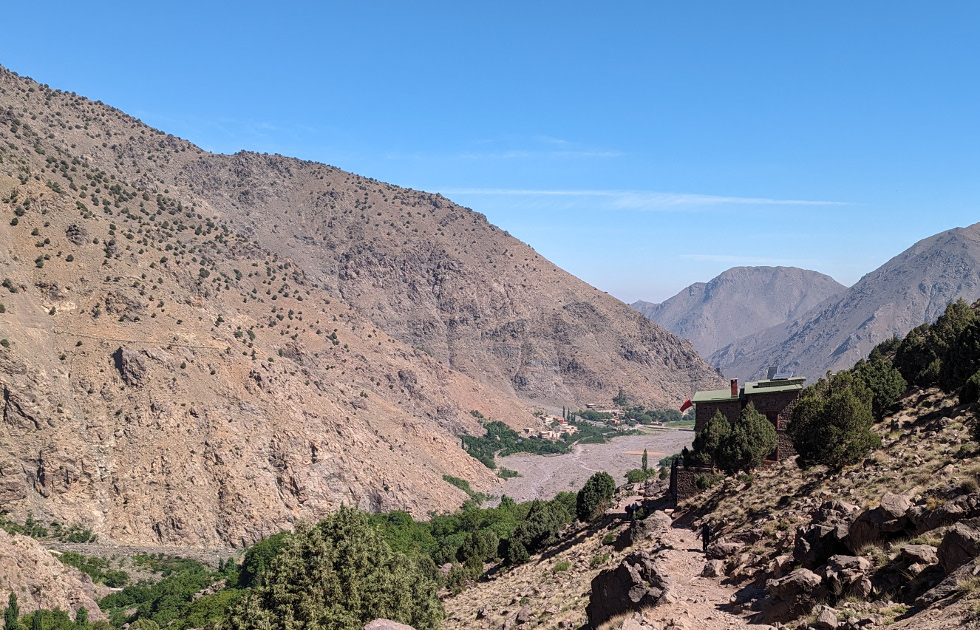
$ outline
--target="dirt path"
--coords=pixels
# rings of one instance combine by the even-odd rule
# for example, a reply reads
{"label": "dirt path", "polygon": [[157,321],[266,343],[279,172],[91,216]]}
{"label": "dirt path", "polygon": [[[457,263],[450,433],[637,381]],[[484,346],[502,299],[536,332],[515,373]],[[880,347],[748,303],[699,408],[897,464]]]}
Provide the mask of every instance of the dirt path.
{"label": "dirt path", "polygon": [[737,588],[722,583],[720,578],[700,577],[706,561],[701,549],[701,542],[690,529],[675,526],[665,535],[663,543],[669,548],[660,553],[672,581],[671,592],[675,600],[641,612],[623,626],[624,629],[642,629],[646,623],[654,627],[674,626],[688,630],[708,630],[763,629],[771,626],[749,623],[745,618],[729,611],[729,602]]}

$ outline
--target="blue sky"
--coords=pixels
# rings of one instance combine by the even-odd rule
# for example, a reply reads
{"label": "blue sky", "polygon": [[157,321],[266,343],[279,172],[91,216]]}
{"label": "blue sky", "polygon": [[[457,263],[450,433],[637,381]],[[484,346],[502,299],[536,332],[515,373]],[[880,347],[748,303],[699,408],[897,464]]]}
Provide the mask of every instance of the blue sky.
{"label": "blue sky", "polygon": [[49,85],[103,101],[211,151],[229,153],[244,149],[312,159],[401,186],[439,192],[478,211],[565,269],[625,301],[665,299],[692,282],[707,280],[733,265],[793,265],[821,271],[848,285],[923,237],[980,220],[980,2],[748,2],[317,2],[17,3],[5,8],[0,64]]}

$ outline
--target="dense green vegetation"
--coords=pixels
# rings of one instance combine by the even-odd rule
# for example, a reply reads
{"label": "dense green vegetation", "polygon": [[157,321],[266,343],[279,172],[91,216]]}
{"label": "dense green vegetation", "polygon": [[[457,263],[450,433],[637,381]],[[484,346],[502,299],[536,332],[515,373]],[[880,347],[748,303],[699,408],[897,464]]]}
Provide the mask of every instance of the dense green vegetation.
{"label": "dense green vegetation", "polygon": [[[156,582],[142,580],[102,599],[98,604],[114,626],[118,627],[138,619],[148,619],[162,627],[174,622],[176,628],[180,629],[192,627],[186,619],[186,607],[190,604],[192,596],[223,578],[232,582],[237,581],[235,564],[231,563],[222,571],[215,571],[200,563],[192,560],[166,557],[162,555],[134,557],[134,565],[156,572],[162,577]],[[197,604],[198,613],[209,602]],[[128,614],[129,609],[136,609],[132,614]]]}
{"label": "dense green vegetation", "polygon": [[91,577],[93,582],[116,588],[125,586],[129,579],[129,575],[126,571],[111,568],[110,564],[106,559],[85,556],[71,551],[60,554],[59,559],[64,563],[77,568]]}
{"label": "dense green vegetation", "polygon": [[549,440],[523,437],[504,423],[499,421],[489,421],[483,425],[487,431],[486,435],[480,437],[468,436],[462,436],[463,446],[469,454],[491,469],[496,469],[495,455],[505,456],[520,452],[539,454],[553,454],[569,452],[569,445],[563,441],[554,442]]}
{"label": "dense green vegetation", "polygon": [[36,520],[32,516],[28,516],[24,524],[19,524],[8,517],[7,512],[0,510],[0,528],[12,534],[19,534],[39,539],[54,539],[63,542],[77,543],[94,542],[95,538],[91,531],[78,524],[74,524],[67,527],[56,521],[52,521],[46,525]]}
{"label": "dense green vegetation", "polygon": [[[456,592],[482,576],[489,565],[518,565],[560,541],[567,527],[580,518],[595,519],[611,504],[615,485],[608,473],[596,473],[578,493],[563,492],[550,501],[537,500],[519,504],[505,496],[496,507],[484,508],[468,499],[456,513],[431,514],[428,521],[417,521],[403,511],[371,515],[346,507],[315,525],[299,524],[294,532],[283,532],[256,543],[246,551],[240,565],[230,559],[213,569],[193,560],[157,555],[137,555],[130,560],[134,570],[155,574],[103,598],[98,604],[111,621],[90,624],[84,611],[74,622],[65,611],[45,610],[22,617],[14,596],[5,611],[5,627],[17,630],[108,630],[130,624],[130,629],[143,630],[206,628],[240,629],[266,627],[358,629],[374,617],[383,616],[423,629],[436,627],[444,614],[436,594],[442,586]],[[67,552],[60,558],[106,584],[123,584],[129,576],[104,560]],[[468,489],[466,481],[452,477],[446,481]],[[442,564],[450,567],[446,575],[436,568]]]}
{"label": "dense green vegetation", "polygon": [[441,603],[437,596],[438,585],[435,567],[431,562],[421,562],[419,557],[394,551],[380,532],[370,525],[367,515],[352,508],[343,508],[315,526],[301,525],[286,540],[279,553],[272,561],[260,585],[246,593],[230,606],[227,616],[219,627],[231,630],[244,630],[273,627],[336,630],[358,630],[376,617],[383,617],[424,630],[437,628],[444,615]]}

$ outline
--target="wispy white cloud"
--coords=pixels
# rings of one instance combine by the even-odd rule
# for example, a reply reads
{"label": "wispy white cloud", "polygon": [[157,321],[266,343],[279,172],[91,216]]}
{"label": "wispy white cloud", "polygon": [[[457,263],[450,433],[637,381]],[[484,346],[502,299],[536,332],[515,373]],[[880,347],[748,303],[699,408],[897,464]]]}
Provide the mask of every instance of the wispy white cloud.
{"label": "wispy white cloud", "polygon": [[507,196],[583,198],[605,199],[605,207],[613,209],[638,210],[666,210],[721,205],[771,205],[794,206],[837,206],[848,205],[847,202],[834,201],[787,199],[756,197],[722,196],[698,194],[645,191],[615,190],[547,190],[525,189],[469,188],[441,190],[442,194],[451,195]]}
{"label": "wispy white cloud", "polygon": [[510,150],[501,152],[475,153],[470,152],[459,154],[457,158],[472,160],[499,159],[497,160],[521,159],[571,158],[575,159],[586,158],[609,158],[622,157],[624,153],[617,151],[571,150],[546,150],[542,151],[528,150]]}

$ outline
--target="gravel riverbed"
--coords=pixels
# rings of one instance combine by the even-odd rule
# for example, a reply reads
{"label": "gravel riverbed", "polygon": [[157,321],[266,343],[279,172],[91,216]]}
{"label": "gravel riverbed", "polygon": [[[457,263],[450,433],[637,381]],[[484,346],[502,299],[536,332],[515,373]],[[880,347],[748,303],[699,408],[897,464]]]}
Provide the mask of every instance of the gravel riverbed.
{"label": "gravel riverbed", "polygon": [[625,474],[629,469],[640,468],[643,449],[647,449],[649,466],[654,468],[662,457],[679,452],[693,441],[694,434],[693,430],[673,429],[662,429],[647,434],[617,437],[604,444],[574,445],[572,453],[546,456],[523,453],[497,459],[498,466],[516,470],[521,476],[505,480],[497,487],[497,491],[519,502],[537,499],[551,499],[560,491],[578,491],[591,475],[598,471],[604,471],[613,476],[617,484],[625,483]]}

